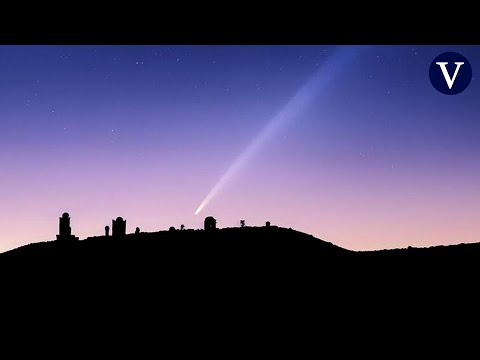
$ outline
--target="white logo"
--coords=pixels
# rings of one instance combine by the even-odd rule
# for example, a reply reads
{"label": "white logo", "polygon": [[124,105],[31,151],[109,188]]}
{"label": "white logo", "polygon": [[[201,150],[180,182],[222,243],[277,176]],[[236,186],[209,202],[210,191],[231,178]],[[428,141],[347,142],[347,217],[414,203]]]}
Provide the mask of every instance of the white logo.
{"label": "white logo", "polygon": [[450,89],[451,89],[454,83],[460,68],[464,63],[465,62],[455,62],[456,66],[456,69],[452,78],[451,79],[446,66],[449,62],[436,62],[436,64],[440,66],[441,69],[446,82],[449,88]]}

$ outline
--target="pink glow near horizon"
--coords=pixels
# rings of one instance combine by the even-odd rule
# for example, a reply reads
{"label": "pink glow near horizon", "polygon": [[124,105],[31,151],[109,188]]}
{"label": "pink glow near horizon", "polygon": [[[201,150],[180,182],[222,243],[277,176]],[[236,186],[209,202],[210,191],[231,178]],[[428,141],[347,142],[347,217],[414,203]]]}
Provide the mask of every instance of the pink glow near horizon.
{"label": "pink glow near horizon", "polygon": [[[216,216],[219,227],[238,226],[241,218],[250,226],[263,226],[266,220],[283,227],[292,227],[351,250],[366,250],[413,246],[426,246],[478,241],[479,226],[476,220],[480,211],[479,184],[464,180],[465,174],[451,175],[432,184],[429,179],[433,172],[441,173],[441,169],[416,169],[414,176],[411,169],[383,169],[371,177],[371,169],[359,167],[338,168],[338,164],[325,165],[322,170],[329,176],[311,176],[301,177],[294,171],[287,176],[279,174],[289,167],[293,167],[295,160],[290,163],[274,162],[269,170],[245,171],[225,189],[221,196],[211,203],[205,214]],[[113,168],[108,169],[112,177],[102,176],[105,166],[98,164],[84,169],[77,167],[77,174],[62,175],[55,166],[48,167],[43,175],[22,173],[22,181],[14,180],[3,191],[3,206],[0,213],[0,224],[2,230],[2,252],[27,243],[54,239],[58,229],[58,218],[65,210],[71,214],[73,233],[82,238],[103,234],[104,225],[111,225],[111,219],[121,216],[127,219],[127,231],[132,233],[137,225],[144,231],[166,230],[172,225],[179,229],[181,223],[188,228],[201,228],[204,216],[193,216],[192,210],[212,176],[199,176],[197,182],[189,181],[189,171],[180,171],[166,176],[161,170],[149,171],[146,178],[120,178],[121,169],[116,173]],[[265,156],[264,161],[271,161]]]}

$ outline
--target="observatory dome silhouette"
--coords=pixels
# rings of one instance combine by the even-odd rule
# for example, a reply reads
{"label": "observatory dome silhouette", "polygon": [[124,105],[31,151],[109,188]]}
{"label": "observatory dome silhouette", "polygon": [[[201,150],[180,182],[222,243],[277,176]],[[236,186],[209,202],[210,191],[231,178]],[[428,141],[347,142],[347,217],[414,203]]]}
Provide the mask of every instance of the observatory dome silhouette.
{"label": "observatory dome silhouette", "polygon": [[112,237],[122,237],[126,235],[126,220],[125,220],[121,217],[117,217],[116,220],[112,220]]}
{"label": "observatory dome silhouette", "polygon": [[216,219],[211,216],[209,216],[205,218],[204,223],[204,229],[208,231],[211,230],[215,230],[216,228]]}

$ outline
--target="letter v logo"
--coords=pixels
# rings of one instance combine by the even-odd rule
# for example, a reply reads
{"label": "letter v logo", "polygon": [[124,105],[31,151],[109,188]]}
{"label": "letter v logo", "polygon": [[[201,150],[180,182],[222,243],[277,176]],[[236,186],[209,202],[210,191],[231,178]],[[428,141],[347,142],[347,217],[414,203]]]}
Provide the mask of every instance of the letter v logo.
{"label": "letter v logo", "polygon": [[462,55],[454,52],[446,52],[436,57],[431,63],[429,73],[431,83],[441,93],[449,95],[455,95],[465,90],[470,83],[472,76],[472,69],[470,64],[466,58]]}
{"label": "letter v logo", "polygon": [[449,88],[450,89],[451,89],[457,76],[458,72],[460,68],[464,63],[465,62],[455,62],[456,66],[455,72],[453,76],[453,78],[450,78],[446,65],[449,63],[447,62],[436,62],[436,64],[440,66],[441,70]]}

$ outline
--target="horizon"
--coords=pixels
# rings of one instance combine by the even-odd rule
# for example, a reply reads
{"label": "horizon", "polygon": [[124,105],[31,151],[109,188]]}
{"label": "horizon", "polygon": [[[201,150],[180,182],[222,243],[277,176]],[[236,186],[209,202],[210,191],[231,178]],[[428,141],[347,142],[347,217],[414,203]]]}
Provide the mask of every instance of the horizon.
{"label": "horizon", "polygon": [[[66,245],[100,238],[116,240],[124,238],[125,239],[138,236],[142,239],[146,236],[162,233],[183,232],[204,232],[209,233],[213,230],[206,228],[206,222],[208,218],[213,218],[215,224],[218,222],[216,218],[210,215],[206,216],[204,220],[204,226],[199,228],[189,228],[181,224],[178,228],[173,226],[167,229],[159,229],[151,231],[142,231],[141,227],[133,226],[129,228],[135,228],[135,231],[129,231],[128,225],[122,230],[113,230],[115,226],[115,221],[124,221],[128,223],[127,219],[120,217],[113,219],[111,225],[105,226],[103,234],[91,234],[82,239],[75,236],[75,231],[70,227],[71,215],[65,212],[59,219],[59,230],[56,239],[52,238],[41,241],[28,243],[12,249],[7,250],[4,252],[15,250],[28,245],[54,242],[58,242]],[[269,220],[262,224],[246,224],[244,220],[239,220],[239,226],[220,227],[214,226],[214,231],[228,230],[257,229],[274,229],[292,231],[309,237],[313,235],[298,230],[294,228],[287,228],[277,224],[272,224]],[[452,246],[465,245],[469,243],[436,244],[429,246],[412,246],[389,248],[366,250],[355,250],[342,247],[323,239],[312,237],[323,243],[328,243],[341,249],[358,253],[362,253],[375,252],[387,250],[408,250],[415,249],[417,250],[439,248],[446,246]],[[66,214],[69,221],[67,225],[62,225],[62,219]],[[479,244],[480,242],[473,242],[469,244]],[[277,240],[285,240],[280,238]]]}
{"label": "horizon", "polygon": [[[212,213],[220,227],[237,227],[243,218],[248,226],[260,226],[268,221],[275,225],[300,231],[349,250],[374,250],[480,242],[480,163],[478,83],[475,71],[480,64],[480,46],[386,45],[365,46],[281,45],[108,46],[2,45],[0,51],[0,166],[3,181],[0,190],[0,253],[34,242],[52,240],[58,232],[58,216],[67,211],[72,218],[72,232],[82,239],[103,234],[104,227],[119,215],[127,220],[127,230],[138,226],[143,233],[171,227],[203,228],[203,219]],[[427,71],[435,56],[447,51],[458,51],[470,61],[474,72],[470,86],[462,93],[451,97],[440,93],[431,86]]]}

